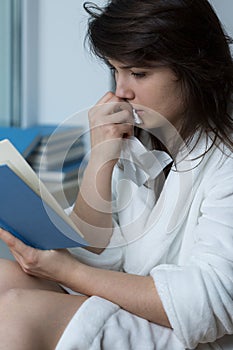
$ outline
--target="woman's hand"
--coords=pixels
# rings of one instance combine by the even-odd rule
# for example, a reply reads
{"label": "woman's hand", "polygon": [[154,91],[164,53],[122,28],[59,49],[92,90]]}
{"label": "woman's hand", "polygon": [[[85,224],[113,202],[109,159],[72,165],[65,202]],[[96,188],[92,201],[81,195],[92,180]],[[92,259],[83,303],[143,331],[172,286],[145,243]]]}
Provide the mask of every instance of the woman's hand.
{"label": "woman's hand", "polygon": [[108,92],[89,112],[89,117],[92,151],[91,158],[101,166],[109,162],[115,165],[120,155],[121,145],[123,137],[130,137],[133,133],[133,126],[134,122],[131,105],[123,100],[115,96],[112,92]]}
{"label": "woman's hand", "polygon": [[67,273],[73,269],[74,265],[79,262],[65,249],[59,250],[41,250],[35,249],[25,244],[5,230],[0,229],[0,237],[8,246],[12,254],[23,270],[26,274],[46,279],[51,280],[65,284],[67,276]]}

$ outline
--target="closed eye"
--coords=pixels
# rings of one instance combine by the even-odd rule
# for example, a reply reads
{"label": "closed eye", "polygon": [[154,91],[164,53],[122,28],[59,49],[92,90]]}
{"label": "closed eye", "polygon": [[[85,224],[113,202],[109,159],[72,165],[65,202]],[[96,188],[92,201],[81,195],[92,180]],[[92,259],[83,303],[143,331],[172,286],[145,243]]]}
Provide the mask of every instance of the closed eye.
{"label": "closed eye", "polygon": [[145,72],[131,72],[131,75],[138,79],[143,78],[147,75],[146,74]]}
{"label": "closed eye", "polygon": [[[137,79],[140,79],[146,77],[147,73],[145,72],[138,72],[130,71],[130,74]],[[112,67],[109,63],[109,67],[112,75],[114,76],[118,73],[117,69],[113,66]],[[125,70],[129,68],[126,67],[121,68]]]}

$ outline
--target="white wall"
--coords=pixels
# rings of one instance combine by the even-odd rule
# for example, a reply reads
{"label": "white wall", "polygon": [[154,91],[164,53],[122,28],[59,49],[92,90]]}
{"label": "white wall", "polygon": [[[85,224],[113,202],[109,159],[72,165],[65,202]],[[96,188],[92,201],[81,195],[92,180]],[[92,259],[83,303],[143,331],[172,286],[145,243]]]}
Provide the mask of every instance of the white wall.
{"label": "white wall", "polygon": [[[96,102],[106,91],[110,89],[110,75],[106,67],[84,49],[84,38],[86,31],[87,15],[83,9],[83,5],[84,1],[74,0],[24,0],[24,43],[23,56],[26,58],[24,66],[24,79],[23,94],[24,98],[23,107],[23,125],[33,124],[37,120],[41,123],[58,123],[62,121],[67,117],[78,111],[88,108]],[[104,4],[104,0],[99,0],[98,4]],[[37,72],[34,71],[37,65]]]}
{"label": "white wall", "polygon": [[86,26],[87,16],[82,7],[84,1],[70,0],[40,0],[39,33],[39,66],[40,71],[39,82],[40,86],[39,105],[39,121],[43,123],[48,122],[60,122],[66,117],[80,110],[88,108],[92,105],[109,89],[110,83],[110,78],[108,70],[99,62],[84,50],[84,38],[86,31]]}
{"label": "white wall", "polygon": [[39,45],[40,63],[40,91],[39,102],[40,104],[39,117],[40,122],[58,122],[77,111],[90,107],[94,103],[109,89],[110,81],[109,71],[86,51],[84,49],[84,38],[86,31],[86,24],[87,16],[82,7],[84,1],[70,0],[40,0],[40,20],[39,24],[40,30]]}
{"label": "white wall", "polygon": [[233,36],[233,23],[232,19],[233,13],[233,1],[231,0],[209,0],[209,1],[213,6],[226,31],[227,31],[228,35]]}

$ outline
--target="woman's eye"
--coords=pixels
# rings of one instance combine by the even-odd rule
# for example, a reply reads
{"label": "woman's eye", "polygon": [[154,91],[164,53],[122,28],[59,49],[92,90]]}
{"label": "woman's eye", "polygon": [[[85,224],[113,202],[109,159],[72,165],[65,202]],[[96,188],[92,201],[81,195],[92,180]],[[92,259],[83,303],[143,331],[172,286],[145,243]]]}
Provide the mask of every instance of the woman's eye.
{"label": "woman's eye", "polygon": [[136,78],[144,78],[146,75],[146,73],[142,72],[133,72],[130,74]]}

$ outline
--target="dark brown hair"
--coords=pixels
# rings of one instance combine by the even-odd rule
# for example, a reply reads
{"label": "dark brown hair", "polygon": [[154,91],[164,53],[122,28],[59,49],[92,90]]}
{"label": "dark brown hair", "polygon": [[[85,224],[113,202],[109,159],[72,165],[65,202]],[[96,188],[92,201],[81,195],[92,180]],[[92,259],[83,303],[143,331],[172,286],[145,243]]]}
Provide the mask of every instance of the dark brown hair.
{"label": "dark brown hair", "polygon": [[150,62],[158,61],[170,67],[176,74],[181,83],[187,114],[180,131],[181,137],[188,142],[192,137],[197,129],[206,133],[211,131],[215,134],[213,142],[219,138],[225,145],[233,147],[232,137],[233,131],[232,109],[233,71],[233,63],[229,46],[232,42],[231,38],[225,33],[217,16],[207,0],[110,0],[103,9],[90,2],[85,2],[84,7],[91,16],[89,20],[89,27],[87,35],[92,52],[105,61],[109,58],[135,66],[142,67]]}

